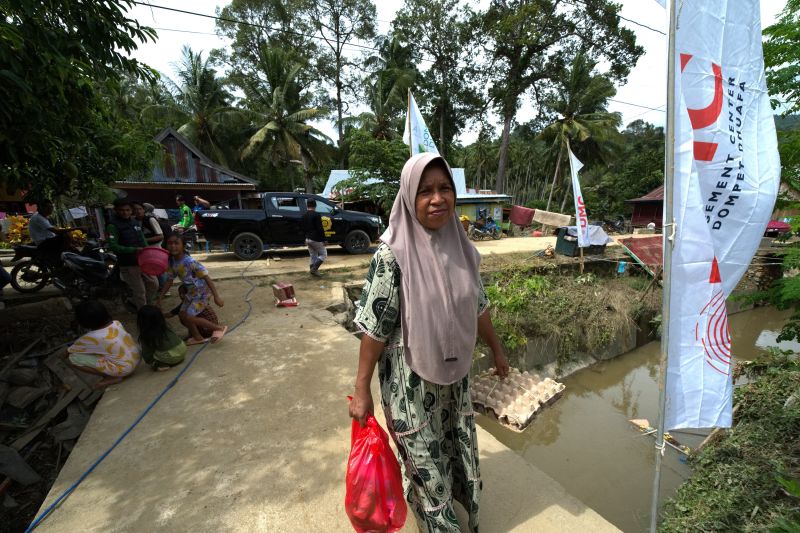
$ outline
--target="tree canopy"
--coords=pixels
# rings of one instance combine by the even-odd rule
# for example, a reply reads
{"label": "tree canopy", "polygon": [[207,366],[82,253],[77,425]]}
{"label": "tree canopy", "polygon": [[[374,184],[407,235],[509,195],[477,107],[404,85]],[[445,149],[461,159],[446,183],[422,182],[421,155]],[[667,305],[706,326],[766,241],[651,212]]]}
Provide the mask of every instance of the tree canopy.
{"label": "tree canopy", "polygon": [[127,55],[142,42],[155,38],[155,32],[127,17],[125,11],[133,5],[130,0],[109,0],[102,2],[87,0],[45,0],[34,2],[22,0],[3,0],[0,6],[3,16],[0,20],[0,108],[0,182],[10,190],[24,190],[32,198],[69,192],[87,195],[111,181],[145,171],[153,161],[156,145],[116,105],[125,77],[153,80],[155,73]]}

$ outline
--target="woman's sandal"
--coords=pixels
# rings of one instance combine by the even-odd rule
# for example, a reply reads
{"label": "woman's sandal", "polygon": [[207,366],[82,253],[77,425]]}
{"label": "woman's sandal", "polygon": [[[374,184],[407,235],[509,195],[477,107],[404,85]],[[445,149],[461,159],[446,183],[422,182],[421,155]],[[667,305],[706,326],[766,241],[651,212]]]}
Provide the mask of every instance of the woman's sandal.
{"label": "woman's sandal", "polygon": [[204,338],[199,340],[192,338],[185,342],[187,346],[191,346],[195,345],[204,344],[210,341],[212,339],[208,338]]}
{"label": "woman's sandal", "polygon": [[227,326],[222,326],[224,327],[220,330],[215,330],[212,334],[212,336],[210,340],[211,343],[215,343],[222,339],[226,332],[227,332],[228,328]]}

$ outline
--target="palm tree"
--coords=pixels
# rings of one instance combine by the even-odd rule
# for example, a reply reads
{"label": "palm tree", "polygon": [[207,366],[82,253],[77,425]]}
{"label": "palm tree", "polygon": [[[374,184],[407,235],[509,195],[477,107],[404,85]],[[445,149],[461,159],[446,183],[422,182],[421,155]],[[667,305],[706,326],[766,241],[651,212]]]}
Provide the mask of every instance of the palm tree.
{"label": "palm tree", "polygon": [[308,101],[296,79],[304,66],[281,49],[265,47],[260,53],[259,70],[265,77],[249,77],[245,83],[246,102],[255,130],[241,150],[241,159],[265,157],[275,166],[293,164],[299,164],[303,166],[306,192],[313,193],[313,174],[320,170],[324,161],[330,154],[329,138],[307,122],[324,118],[329,110],[316,107],[305,107]]}
{"label": "palm tree", "polygon": [[[566,160],[569,147],[585,163],[609,161],[613,153],[619,133],[618,129],[621,124],[621,114],[607,111],[607,101],[617,93],[609,77],[592,72],[596,63],[580,52],[574,59],[570,69],[566,71],[561,84],[561,91],[559,96],[546,102],[546,107],[557,114],[558,118],[545,127],[538,138],[550,144],[549,153],[555,164],[555,169],[548,199],[546,210],[550,209],[554,191],[561,172],[562,162]],[[561,210],[563,211],[571,185],[570,181],[565,188],[565,194]]]}
{"label": "palm tree", "polygon": [[405,46],[395,37],[383,37],[379,42],[379,53],[366,59],[363,65],[371,71],[364,82],[366,88],[363,100],[369,107],[369,111],[343,119],[343,123],[370,132],[374,138],[381,140],[390,140],[397,137],[402,126],[401,119],[407,104],[407,91],[413,85],[418,73],[413,62],[413,51],[410,46]]}
{"label": "palm tree", "polygon": [[156,101],[141,112],[143,116],[157,116],[167,122],[178,124],[177,130],[207,155],[219,163],[227,165],[230,154],[219,140],[223,129],[241,112],[231,106],[232,96],[228,91],[224,80],[217,76],[210,58],[203,58],[202,52],[195,53],[189,46],[183,46],[182,51],[182,59],[175,67],[177,82],[167,79],[166,85],[171,89],[172,97],[167,101]]}
{"label": "palm tree", "polygon": [[366,86],[366,98],[371,110],[352,117],[348,117],[344,119],[345,124],[357,127],[371,133],[374,138],[381,140],[391,140],[399,136],[399,128],[401,127],[398,110],[403,109],[407,101],[406,97],[408,88],[413,84],[415,74],[412,70],[403,72],[398,76],[389,71],[380,71],[374,76],[375,82]]}

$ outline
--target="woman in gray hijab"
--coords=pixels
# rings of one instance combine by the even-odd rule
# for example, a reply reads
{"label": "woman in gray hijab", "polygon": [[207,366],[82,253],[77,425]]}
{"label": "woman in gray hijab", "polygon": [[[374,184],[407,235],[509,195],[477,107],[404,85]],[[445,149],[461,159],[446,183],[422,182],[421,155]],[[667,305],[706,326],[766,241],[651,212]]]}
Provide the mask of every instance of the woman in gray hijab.
{"label": "woman in gray hijab", "polygon": [[451,170],[443,158],[426,152],[412,157],[403,168],[399,190],[390,215],[389,226],[372,260],[355,322],[364,334],[361,341],[358,372],[349,414],[363,425],[367,414],[374,410],[370,384],[377,364],[381,397],[388,428],[396,444],[403,465],[405,495],[421,530],[432,532],[460,532],[453,506],[454,498],[468,511],[470,528],[477,533],[481,483],[474,417],[470,394],[469,374],[477,334],[492,350],[498,375],[506,377],[508,364],[487,312],[488,302],[479,275],[480,255],[467,237],[455,213],[456,193]]}

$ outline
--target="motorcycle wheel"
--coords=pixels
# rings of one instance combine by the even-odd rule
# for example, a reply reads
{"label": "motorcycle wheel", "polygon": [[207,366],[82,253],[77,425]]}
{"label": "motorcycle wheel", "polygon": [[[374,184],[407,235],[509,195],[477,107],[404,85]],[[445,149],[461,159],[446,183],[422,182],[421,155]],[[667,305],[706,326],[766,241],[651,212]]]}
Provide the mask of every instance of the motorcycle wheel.
{"label": "motorcycle wheel", "polygon": [[498,228],[494,228],[492,232],[492,236],[494,240],[498,240],[501,239],[502,235],[502,231]]}
{"label": "motorcycle wheel", "polygon": [[47,268],[31,260],[16,263],[11,272],[11,284],[14,289],[21,293],[30,293],[37,292],[47,285],[49,281],[50,275]]}
{"label": "motorcycle wheel", "polygon": [[478,240],[476,237],[476,233],[475,228],[471,226],[468,231],[468,237],[472,240]]}

